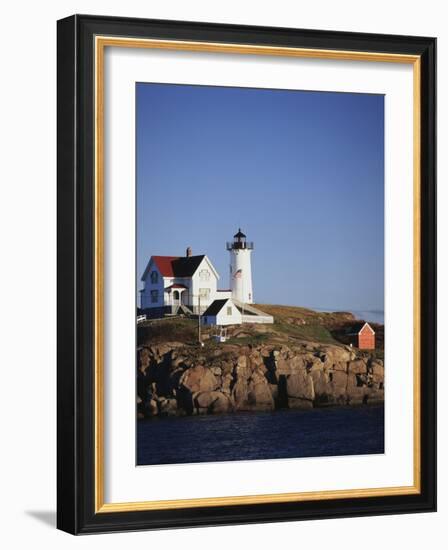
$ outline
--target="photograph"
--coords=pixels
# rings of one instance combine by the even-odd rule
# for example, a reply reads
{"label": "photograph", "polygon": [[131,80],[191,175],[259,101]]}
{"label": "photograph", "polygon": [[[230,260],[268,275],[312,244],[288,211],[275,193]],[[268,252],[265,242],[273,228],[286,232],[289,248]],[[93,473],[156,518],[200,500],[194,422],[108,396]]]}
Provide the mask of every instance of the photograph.
{"label": "photograph", "polygon": [[[420,33],[391,32],[381,17],[372,22],[371,32],[313,24],[299,18],[278,26],[259,24],[248,11],[245,22],[190,20],[75,14],[57,20],[57,528],[71,535],[299,521],[351,518],[436,511],[436,38]],[[345,539],[346,527],[328,542]]]}
{"label": "photograph", "polygon": [[353,93],[137,82],[135,86],[136,256],[136,465],[153,465],[384,454],[384,412],[386,380],[384,318],[384,163],[384,94]]}

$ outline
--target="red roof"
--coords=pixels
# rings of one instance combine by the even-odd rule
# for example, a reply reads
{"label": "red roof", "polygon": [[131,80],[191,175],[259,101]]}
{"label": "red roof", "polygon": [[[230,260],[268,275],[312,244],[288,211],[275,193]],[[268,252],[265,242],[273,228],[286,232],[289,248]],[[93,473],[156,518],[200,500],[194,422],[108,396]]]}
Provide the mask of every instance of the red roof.
{"label": "red roof", "polygon": [[177,259],[180,257],[164,256],[151,256],[158,269],[160,273],[163,277],[174,277],[173,267],[172,265],[172,261]]}
{"label": "red roof", "polygon": [[[151,265],[155,265],[162,277],[170,277],[187,278],[192,277],[205,257],[205,255],[197,255],[195,256],[182,257],[168,256],[152,256],[142,276],[142,280],[145,280]],[[210,265],[212,270],[213,270],[217,277],[219,277],[211,264]]]}

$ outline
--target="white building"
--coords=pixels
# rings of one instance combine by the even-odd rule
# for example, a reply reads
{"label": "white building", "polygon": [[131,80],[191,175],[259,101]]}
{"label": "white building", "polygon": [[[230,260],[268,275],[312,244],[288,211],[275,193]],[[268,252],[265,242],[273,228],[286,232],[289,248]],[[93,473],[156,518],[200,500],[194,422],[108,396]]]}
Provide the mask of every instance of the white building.
{"label": "white building", "polygon": [[233,242],[228,242],[226,247],[230,254],[230,287],[232,291],[232,297],[236,300],[242,303],[250,304],[254,303],[252,284],[251,259],[251,255],[253,248],[253,242],[246,242],[246,235],[239,229],[235,235]]}
{"label": "white building", "polygon": [[161,256],[152,256],[149,261],[141,279],[144,283],[144,287],[141,291],[141,309],[150,309],[153,316],[162,316],[166,314],[187,313],[202,313],[216,299],[230,297],[230,291],[221,291],[217,289],[218,274],[210,260],[206,255],[193,256],[189,247],[185,257]]}
{"label": "white building", "polygon": [[209,325],[220,326],[240,324],[243,322],[241,312],[233,302],[231,298],[216,299],[207,309],[203,314],[202,321],[204,325]]}
{"label": "white building", "polygon": [[246,237],[239,228],[232,243],[227,243],[227,249],[230,253],[230,290],[219,290],[217,287],[219,275],[207,255],[192,256],[191,248],[187,248],[186,257],[168,256],[151,256],[142,277],[144,287],[140,292],[140,306],[149,317],[158,318],[168,314],[203,314],[206,318],[203,322],[212,325],[225,325],[247,323],[273,323],[273,317],[266,314],[250,305],[253,301],[251,262],[251,254],[254,244],[246,241]]}

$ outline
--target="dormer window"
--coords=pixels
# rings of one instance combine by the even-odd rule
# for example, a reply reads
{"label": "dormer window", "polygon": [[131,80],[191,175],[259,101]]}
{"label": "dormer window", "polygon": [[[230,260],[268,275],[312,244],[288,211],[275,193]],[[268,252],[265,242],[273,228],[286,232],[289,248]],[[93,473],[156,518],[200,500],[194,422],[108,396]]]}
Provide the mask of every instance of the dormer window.
{"label": "dormer window", "polygon": [[210,279],[210,272],[206,269],[202,269],[199,273],[200,280],[207,281]]}
{"label": "dormer window", "polygon": [[154,284],[158,283],[158,272],[156,271],[152,271],[150,275],[150,279],[152,284]]}

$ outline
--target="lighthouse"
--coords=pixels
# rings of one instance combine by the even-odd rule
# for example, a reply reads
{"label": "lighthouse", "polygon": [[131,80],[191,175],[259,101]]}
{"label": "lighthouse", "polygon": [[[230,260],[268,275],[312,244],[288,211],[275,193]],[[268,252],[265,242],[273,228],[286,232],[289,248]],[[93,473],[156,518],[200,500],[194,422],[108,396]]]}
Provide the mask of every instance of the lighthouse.
{"label": "lighthouse", "polygon": [[237,301],[244,303],[250,304],[254,303],[253,296],[251,266],[251,255],[253,248],[253,242],[247,242],[246,237],[239,227],[238,231],[234,236],[233,242],[227,242],[226,247],[230,254],[230,286],[232,293],[232,298]]}

